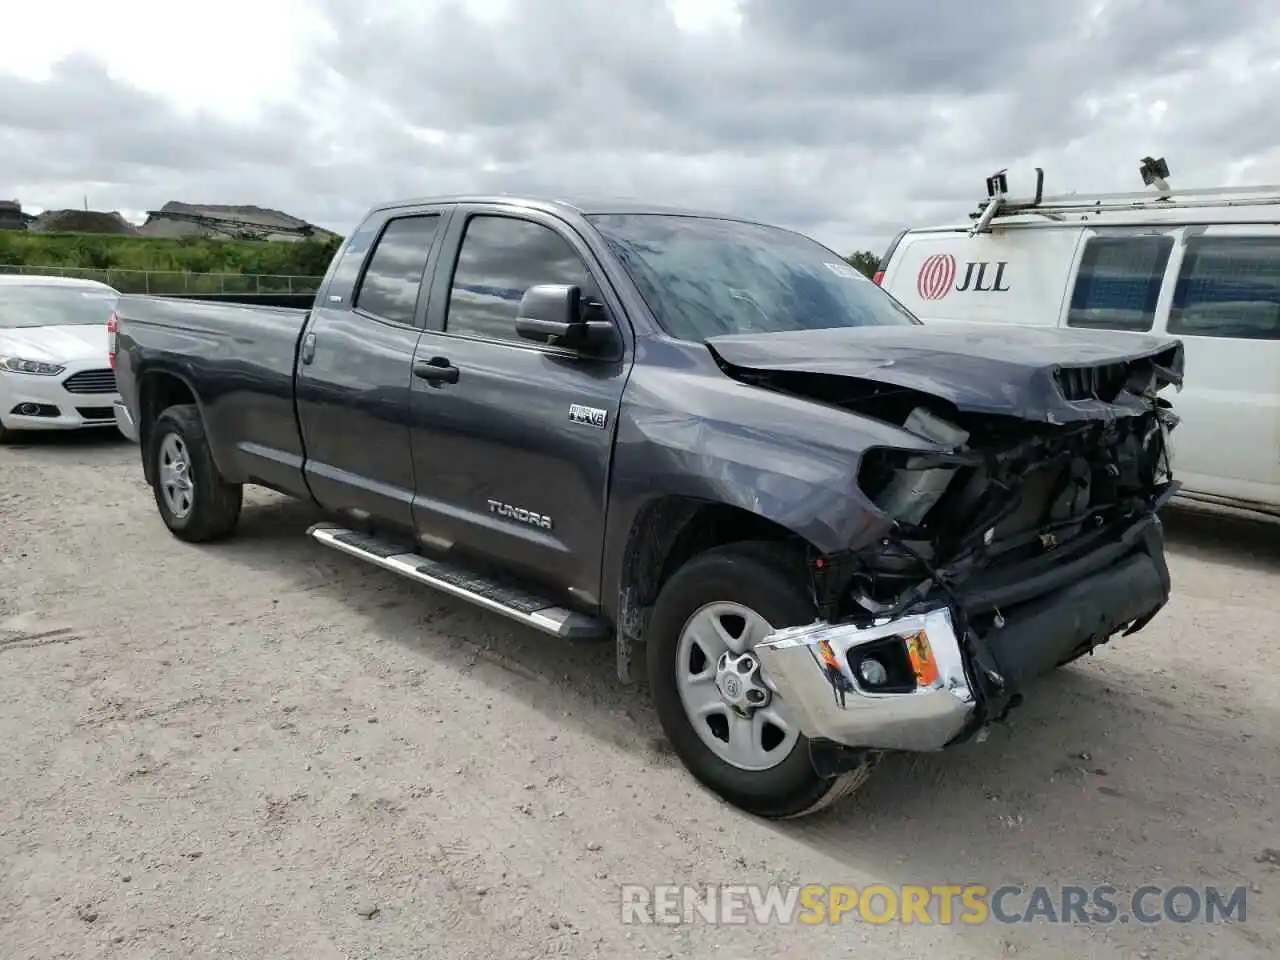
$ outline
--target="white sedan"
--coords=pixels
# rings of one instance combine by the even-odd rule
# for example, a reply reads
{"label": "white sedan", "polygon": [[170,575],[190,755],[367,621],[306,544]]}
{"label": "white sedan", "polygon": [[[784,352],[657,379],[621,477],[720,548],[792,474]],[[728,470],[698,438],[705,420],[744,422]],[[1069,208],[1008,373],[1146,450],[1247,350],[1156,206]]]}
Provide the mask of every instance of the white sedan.
{"label": "white sedan", "polygon": [[111,286],[91,280],[27,275],[0,275],[0,443],[15,431],[86,428],[115,425],[113,405],[118,398],[114,374],[109,362],[107,325],[120,296]]}

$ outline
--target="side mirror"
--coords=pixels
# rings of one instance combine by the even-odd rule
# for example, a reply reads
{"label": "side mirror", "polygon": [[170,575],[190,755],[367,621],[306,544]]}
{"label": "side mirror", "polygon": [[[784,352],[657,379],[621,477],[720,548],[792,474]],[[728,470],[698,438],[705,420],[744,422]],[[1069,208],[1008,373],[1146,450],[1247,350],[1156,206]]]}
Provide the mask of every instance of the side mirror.
{"label": "side mirror", "polygon": [[528,288],[521,300],[516,321],[516,331],[523,338],[589,353],[614,341],[614,331],[611,322],[587,319],[581,290],[577,285],[541,284]]}

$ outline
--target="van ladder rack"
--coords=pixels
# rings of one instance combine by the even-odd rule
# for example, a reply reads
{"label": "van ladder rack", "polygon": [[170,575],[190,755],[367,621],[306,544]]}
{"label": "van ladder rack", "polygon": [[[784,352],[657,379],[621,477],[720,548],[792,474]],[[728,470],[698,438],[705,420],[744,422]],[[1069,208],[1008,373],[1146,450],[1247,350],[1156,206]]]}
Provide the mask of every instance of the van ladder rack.
{"label": "van ladder rack", "polygon": [[1036,167],[1037,181],[1036,195],[1026,198],[1010,198],[1007,194],[1007,176],[1003,170],[987,179],[988,200],[979,203],[977,211],[969,216],[976,221],[969,233],[976,234],[989,231],[991,223],[998,217],[1034,214],[1053,219],[1073,214],[1214,207],[1234,207],[1280,205],[1280,185],[1205,188],[1182,190],[1163,190],[1157,196],[1149,192],[1128,192],[1042,196],[1043,170]]}

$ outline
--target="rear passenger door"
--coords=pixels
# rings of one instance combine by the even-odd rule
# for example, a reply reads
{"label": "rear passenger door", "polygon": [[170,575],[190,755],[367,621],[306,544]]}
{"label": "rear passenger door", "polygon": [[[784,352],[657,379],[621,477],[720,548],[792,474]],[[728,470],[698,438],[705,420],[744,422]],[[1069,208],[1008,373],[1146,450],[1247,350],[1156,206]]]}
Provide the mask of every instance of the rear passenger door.
{"label": "rear passenger door", "polygon": [[298,415],[307,457],[306,478],[314,496],[326,508],[360,517],[373,517],[411,530],[414,477],[409,425],[410,380],[413,354],[422,329],[426,305],[424,278],[447,221],[449,207],[401,208],[373,215],[349,240],[329,284],[319,296],[299,348],[296,389]]}
{"label": "rear passenger door", "polygon": [[[500,565],[549,590],[571,606],[588,609],[598,604],[605,511],[618,407],[630,356],[630,331],[590,249],[568,224],[546,213],[477,204],[456,210],[435,278],[428,327],[419,344],[417,360],[456,367],[455,382],[415,380],[412,389],[413,452],[417,486],[414,514],[422,541],[441,547],[455,547]],[[601,303],[596,319],[611,318],[616,325],[618,350],[608,358],[591,358],[519,337],[514,326],[521,299],[527,288],[539,284],[573,284],[582,287],[585,299]],[[570,415],[575,406],[587,415]]]}

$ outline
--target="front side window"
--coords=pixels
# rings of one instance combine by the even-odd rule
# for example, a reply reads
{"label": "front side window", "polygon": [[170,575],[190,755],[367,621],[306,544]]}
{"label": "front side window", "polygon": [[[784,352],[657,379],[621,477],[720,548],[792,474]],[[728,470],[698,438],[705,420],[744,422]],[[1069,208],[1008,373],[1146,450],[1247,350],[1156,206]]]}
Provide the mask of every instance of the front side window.
{"label": "front side window", "polygon": [[776,227],[707,217],[649,214],[609,214],[590,218],[634,281],[659,324],[673,337],[698,343],[719,335],[844,327],[914,325],[920,322],[904,307],[831,250],[810,239]]}
{"label": "front side window", "polygon": [[1067,322],[1070,327],[1141,332],[1151,330],[1165,271],[1173,245],[1173,238],[1166,236],[1090,238],[1085,245],[1073,292]]}
{"label": "front side window", "polygon": [[55,284],[23,283],[0,285],[0,329],[7,329],[71,325],[105,325],[118,304],[118,294],[113,288]]}
{"label": "front side window", "polygon": [[417,301],[427,262],[439,223],[439,215],[404,216],[390,220],[378,240],[353,303],[356,308],[387,320],[407,325],[414,325]]}
{"label": "front side window", "polygon": [[468,222],[454,273],[446,322],[446,332],[493,340],[518,340],[515,325],[521,299],[530,287],[543,284],[567,284],[579,286],[586,294],[592,289],[589,272],[581,258],[565,239],[550,228],[531,221],[502,216],[477,215]]}
{"label": "front side window", "polygon": [[1214,237],[1200,236],[1187,239],[1168,324],[1170,334],[1261,340],[1280,340],[1280,237]]}

